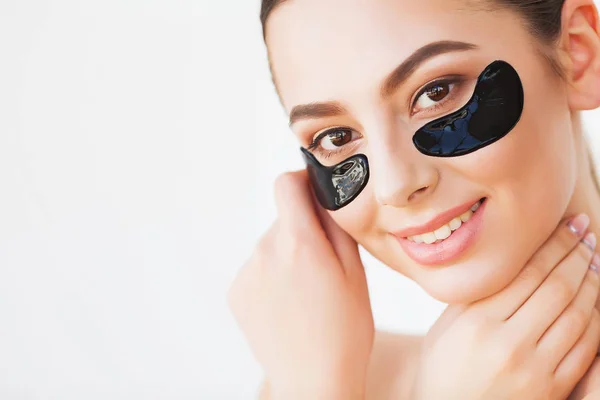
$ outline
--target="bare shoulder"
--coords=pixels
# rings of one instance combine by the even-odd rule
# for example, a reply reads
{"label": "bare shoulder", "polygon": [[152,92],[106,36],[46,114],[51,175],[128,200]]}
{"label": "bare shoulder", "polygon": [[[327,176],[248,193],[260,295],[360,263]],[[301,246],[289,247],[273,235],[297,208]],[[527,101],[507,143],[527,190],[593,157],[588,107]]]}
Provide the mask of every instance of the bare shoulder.
{"label": "bare shoulder", "polygon": [[423,340],[423,336],[417,336],[378,331],[376,335],[368,373],[367,388],[367,400],[385,400],[389,399],[400,400],[409,398],[409,391],[414,377],[416,364]]}
{"label": "bare shoulder", "polygon": [[[410,387],[415,372],[414,368],[421,347],[423,336],[417,336],[377,331],[367,377],[367,400],[397,400],[408,399]],[[271,400],[268,381],[264,381],[260,390],[258,400]]]}

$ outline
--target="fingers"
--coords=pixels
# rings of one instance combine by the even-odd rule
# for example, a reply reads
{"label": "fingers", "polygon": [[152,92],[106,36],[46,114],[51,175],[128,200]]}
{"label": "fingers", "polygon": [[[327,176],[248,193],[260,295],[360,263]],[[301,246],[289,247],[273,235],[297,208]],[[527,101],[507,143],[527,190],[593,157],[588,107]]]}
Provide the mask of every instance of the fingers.
{"label": "fingers", "polygon": [[560,398],[566,398],[580,380],[584,375],[595,358],[600,341],[600,313],[594,308],[590,322],[585,331],[575,345],[560,362],[554,373],[556,388],[565,395]]}
{"label": "fingers", "polygon": [[569,221],[563,221],[549,238],[531,258],[519,274],[506,288],[494,295],[480,301],[473,306],[493,318],[505,320],[514,314],[527,300],[541,284],[560,261],[568,255],[582,238],[589,224],[589,217],[582,214]]}
{"label": "fingers", "polygon": [[321,252],[332,260],[337,260],[346,274],[365,280],[364,269],[359,256],[358,246],[354,239],[339,227],[327,212],[318,203],[311,188],[306,169],[282,174],[278,177],[275,183],[275,198],[281,224],[286,228],[282,231],[292,236],[290,240],[296,239],[311,243],[314,247],[315,253]]}
{"label": "fingers", "polygon": [[568,400],[591,400],[598,399],[600,384],[600,359],[597,355],[591,365],[584,374],[583,378],[579,380],[575,388],[568,397]]}
{"label": "fingers", "polygon": [[333,247],[336,254],[347,274],[355,274],[364,275],[364,269],[360,259],[358,245],[354,239],[337,224],[325,209],[318,205],[317,201],[313,193],[313,201],[315,201],[317,214],[326,235]]}
{"label": "fingers", "polygon": [[316,214],[306,170],[299,170],[301,171],[288,172],[281,175],[275,180],[275,201],[279,217],[283,224],[294,232],[300,235],[323,235],[320,239],[324,238],[324,233]]}
{"label": "fingers", "polygon": [[595,248],[596,242],[594,234],[590,233],[551,272],[541,285],[525,303],[506,322],[507,328],[514,331],[522,331],[524,326],[528,326],[527,339],[536,343],[548,328],[552,324],[575,297],[584,278],[591,262],[593,251],[590,247]]}
{"label": "fingers", "polygon": [[[600,280],[597,273],[591,269],[589,269],[579,290],[576,296],[563,312],[544,334],[539,341],[537,348],[539,352],[547,361],[551,365],[557,365],[568,351],[572,348],[586,330],[589,325],[598,295],[600,287]],[[600,268],[600,258],[596,255],[591,263]]]}

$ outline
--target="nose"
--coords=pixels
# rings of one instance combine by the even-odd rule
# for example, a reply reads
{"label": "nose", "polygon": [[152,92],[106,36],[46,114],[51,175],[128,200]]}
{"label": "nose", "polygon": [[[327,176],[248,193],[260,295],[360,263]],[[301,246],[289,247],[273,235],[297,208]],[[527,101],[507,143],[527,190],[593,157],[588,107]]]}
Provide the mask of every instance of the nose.
{"label": "nose", "polygon": [[431,195],[436,189],[439,179],[439,171],[431,157],[420,154],[415,148],[401,150],[391,144],[378,149],[372,149],[369,159],[374,187],[375,197],[379,204],[388,206],[401,207],[418,204]]}

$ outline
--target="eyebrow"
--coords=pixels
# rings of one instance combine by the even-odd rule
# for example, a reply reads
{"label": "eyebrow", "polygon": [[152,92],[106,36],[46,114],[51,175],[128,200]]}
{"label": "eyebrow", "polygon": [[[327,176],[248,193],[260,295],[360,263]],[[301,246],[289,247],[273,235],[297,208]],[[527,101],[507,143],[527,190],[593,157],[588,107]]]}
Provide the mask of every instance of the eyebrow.
{"label": "eyebrow", "polygon": [[[385,99],[391,96],[405,80],[406,80],[416,71],[418,67],[431,58],[447,53],[474,50],[480,48],[476,45],[471,43],[456,41],[436,41],[428,44],[418,49],[414,52],[388,75],[381,86],[380,91],[380,98]],[[336,116],[341,115],[347,112],[346,108],[338,101],[328,101],[326,102],[317,102],[295,106],[291,111],[289,125],[290,127],[297,122],[301,120]]]}

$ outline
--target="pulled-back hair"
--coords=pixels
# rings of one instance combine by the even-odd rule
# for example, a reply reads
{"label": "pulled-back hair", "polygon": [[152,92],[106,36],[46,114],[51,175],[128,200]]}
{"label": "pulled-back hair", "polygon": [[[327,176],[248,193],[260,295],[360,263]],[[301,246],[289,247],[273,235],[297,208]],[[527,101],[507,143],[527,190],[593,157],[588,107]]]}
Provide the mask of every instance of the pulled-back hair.
{"label": "pulled-back hair", "polygon": [[[521,17],[530,33],[541,42],[540,53],[547,61],[554,72],[563,79],[564,77],[563,69],[554,55],[552,46],[558,39],[561,32],[562,10],[565,0],[467,0],[480,8],[482,5],[491,9],[506,9],[514,11]],[[263,39],[266,41],[266,25],[269,17],[275,8],[288,0],[262,0],[260,14],[260,18],[262,26]],[[600,185],[597,177],[595,165],[589,146],[587,146],[592,177],[597,189],[600,191]]]}
{"label": "pulled-back hair", "polygon": [[[561,20],[562,10],[565,0],[483,0],[486,3],[492,6],[507,8],[515,11],[519,13],[527,24],[532,34],[547,43],[553,42],[558,37],[561,27]],[[260,18],[263,29],[263,37],[265,37],[266,29],[265,29],[268,18],[274,9],[287,0],[262,0],[260,14]],[[478,2],[481,0],[474,0]]]}

